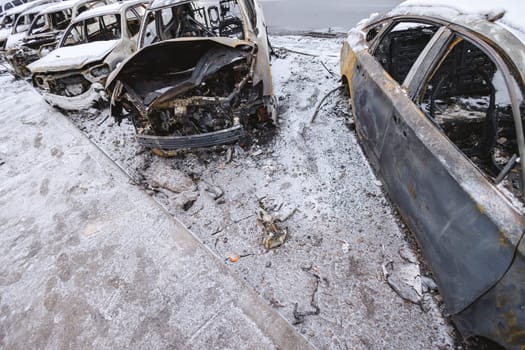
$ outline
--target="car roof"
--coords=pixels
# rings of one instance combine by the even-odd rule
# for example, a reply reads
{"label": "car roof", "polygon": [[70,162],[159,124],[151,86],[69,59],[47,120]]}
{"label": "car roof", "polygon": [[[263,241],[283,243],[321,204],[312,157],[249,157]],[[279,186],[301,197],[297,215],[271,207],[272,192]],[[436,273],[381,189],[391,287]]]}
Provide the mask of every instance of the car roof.
{"label": "car roof", "polygon": [[370,18],[365,26],[369,27],[388,18],[397,17],[409,17],[426,18],[431,21],[447,23],[457,25],[482,36],[485,40],[501,48],[516,66],[517,70],[516,74],[520,75],[522,83],[525,84],[525,27],[521,20],[521,15],[525,13],[525,2],[521,1],[507,0],[494,1],[484,0],[407,0],[382,16]]}
{"label": "car roof", "polygon": [[19,14],[26,11],[31,8],[35,7],[42,4],[48,3],[52,3],[54,1],[48,0],[38,0],[34,1],[28,2],[12,8],[4,12],[4,15],[7,16],[15,14]]}
{"label": "car roof", "polygon": [[47,7],[43,10],[42,9],[41,14],[51,13],[73,8],[76,5],[87,1],[89,0],[66,0],[68,1],[63,1],[52,5]]}
{"label": "car roof", "polygon": [[131,1],[119,2],[108,5],[97,7],[84,12],[77,16],[74,22],[82,21],[89,18],[94,17],[110,14],[116,14],[120,13],[122,9],[135,6],[135,5],[143,3],[146,4],[150,1],[144,0],[133,0]]}
{"label": "car roof", "polygon": [[168,6],[173,6],[179,4],[185,3],[191,1],[189,0],[154,0],[151,2],[150,9],[157,9]]}
{"label": "car roof", "polygon": [[28,9],[22,13],[21,12],[21,16],[25,16],[23,15],[38,13],[48,8],[53,3],[49,4],[49,3],[47,4],[39,5]]}
{"label": "car roof", "polygon": [[417,13],[431,17],[437,17],[453,23],[461,22],[460,17],[476,17],[487,20],[491,17],[499,14],[503,16],[494,22],[510,31],[525,44],[525,26],[522,18],[525,11],[525,2],[512,0],[501,0],[497,1],[481,0],[471,1],[473,0],[406,0],[390,12],[398,14],[406,11],[413,14]]}

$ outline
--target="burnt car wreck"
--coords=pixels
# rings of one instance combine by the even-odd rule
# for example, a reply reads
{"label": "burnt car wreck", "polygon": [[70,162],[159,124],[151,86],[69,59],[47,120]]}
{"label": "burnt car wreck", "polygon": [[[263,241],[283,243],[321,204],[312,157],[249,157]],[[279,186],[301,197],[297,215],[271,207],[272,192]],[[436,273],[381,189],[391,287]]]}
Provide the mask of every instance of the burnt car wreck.
{"label": "burnt car wreck", "polygon": [[21,77],[30,76],[31,72],[26,68],[29,64],[36,61],[55,49],[61,37],[64,33],[71,20],[75,19],[77,15],[90,9],[97,6],[103,5],[107,2],[104,0],[67,0],[50,6],[39,12],[29,27],[27,33],[18,44],[12,49],[12,53],[8,53],[8,60],[17,75]]}
{"label": "burnt car wreck", "polygon": [[430,5],[424,1],[410,0],[383,16],[370,18],[351,31],[341,51],[341,73],[350,93],[357,134],[370,163],[385,185],[386,189],[411,230],[415,234],[437,282],[448,312],[464,336],[476,335],[490,339],[510,349],[522,349],[525,342],[525,242],[524,178],[525,141],[523,128],[525,80],[525,31],[511,21],[519,8],[470,10],[471,4],[459,1],[442,1],[440,5]]}
{"label": "burnt car wreck", "polygon": [[70,23],[60,41],[57,48],[43,57],[27,66],[31,72],[33,84],[49,104],[65,110],[80,110],[103,104],[107,101],[104,85],[108,76],[112,70],[136,50],[141,20],[148,2],[144,0],[131,0],[92,8],[80,14]]}
{"label": "burnt car wreck", "polygon": [[276,116],[269,63],[268,39],[259,5],[252,1],[221,0],[217,1],[154,1],[145,15],[141,30],[140,51],[123,63],[108,79],[107,87],[111,94],[111,114],[119,121],[126,117],[131,119],[137,133],[137,140],[145,147],[169,151],[184,148],[208,147],[234,142],[244,135],[246,127],[265,121],[275,121]]}

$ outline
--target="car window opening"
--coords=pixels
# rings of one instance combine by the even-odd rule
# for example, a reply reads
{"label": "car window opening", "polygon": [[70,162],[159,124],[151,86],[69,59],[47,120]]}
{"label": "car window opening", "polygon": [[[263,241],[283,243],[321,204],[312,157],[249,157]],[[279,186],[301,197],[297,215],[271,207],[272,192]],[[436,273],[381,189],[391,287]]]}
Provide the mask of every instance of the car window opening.
{"label": "car window opening", "polygon": [[[400,22],[393,26],[382,38],[375,51],[374,55],[377,60],[396,82],[402,84],[409,72],[412,66],[428,43],[432,38],[439,28],[438,26],[423,23],[413,22]],[[373,37],[377,36],[377,32],[381,28],[373,29],[371,36]]]}
{"label": "car window opening", "polygon": [[[520,161],[510,95],[503,76],[491,59],[481,50],[468,41],[458,38],[427,84],[423,89],[423,94],[420,105],[423,110],[452,142],[492,181],[514,202],[518,199],[523,203]],[[525,110],[521,96],[521,111]],[[520,90],[514,80],[515,89]]]}
{"label": "car window opening", "polygon": [[127,10],[126,15],[126,19],[127,27],[129,34],[130,37],[134,37],[139,33],[140,29],[141,20],[145,12],[145,7],[141,5],[134,8]]}
{"label": "car window opening", "polygon": [[242,18],[238,4],[236,0],[228,0],[212,1],[198,0],[196,1],[190,1],[171,7],[167,7],[157,10],[148,13],[142,36],[141,47],[160,41],[184,37],[228,37],[238,39],[244,39],[244,30]]}
{"label": "car window opening", "polygon": [[70,27],[66,34],[63,46],[70,46],[98,41],[116,40],[120,38],[122,33],[121,32],[120,15],[116,14],[109,14],[103,16],[86,19],[85,21],[79,22]]}

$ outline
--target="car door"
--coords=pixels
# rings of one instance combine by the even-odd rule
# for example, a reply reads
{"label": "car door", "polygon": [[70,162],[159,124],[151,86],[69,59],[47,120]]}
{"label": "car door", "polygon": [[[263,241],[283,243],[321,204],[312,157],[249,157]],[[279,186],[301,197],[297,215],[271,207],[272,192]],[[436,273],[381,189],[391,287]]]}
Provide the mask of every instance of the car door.
{"label": "car door", "polygon": [[[441,27],[427,40],[415,37],[420,46],[416,48],[406,41],[419,29],[404,21],[393,25],[379,38],[371,51],[362,51],[357,54],[355,68],[351,79],[352,99],[357,131],[371,164],[382,179],[389,194],[398,207],[409,227],[415,233],[439,285],[449,313],[453,314],[463,310],[495,284],[504,274],[512,261],[516,247],[524,228],[523,217],[500,192],[447,137],[408,92],[419,91],[420,86],[447,54],[447,49],[455,35],[446,27]],[[394,39],[384,48],[380,44],[392,33]],[[401,33],[395,33],[397,27]]]}

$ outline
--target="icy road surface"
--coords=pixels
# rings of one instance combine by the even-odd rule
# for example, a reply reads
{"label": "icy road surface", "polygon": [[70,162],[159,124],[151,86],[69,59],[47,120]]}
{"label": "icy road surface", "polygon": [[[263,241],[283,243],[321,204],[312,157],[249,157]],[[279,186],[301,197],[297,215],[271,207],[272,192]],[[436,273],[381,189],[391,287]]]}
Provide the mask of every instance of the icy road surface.
{"label": "icy road surface", "polygon": [[[454,332],[442,316],[439,296],[426,279],[418,275],[420,264],[410,248],[415,245],[382,192],[381,184],[372,174],[353,133],[346,125],[350,115],[347,98],[339,92],[329,97],[312,125],[310,120],[317,104],[327,92],[338,86],[338,57],[342,39],[326,39],[292,36],[272,36],[272,45],[312,54],[316,57],[284,51],[272,63],[275,91],[280,103],[280,123],[273,136],[263,132],[258,144],[244,148],[236,146],[218,150],[189,153],[172,158],[161,158],[137,146],[131,125],[125,122],[120,128],[110,119],[105,120],[108,110],[69,116],[85,133],[131,176],[132,182],[149,190],[153,197],[197,235],[207,247],[217,255],[314,345],[321,349],[450,349],[454,347]],[[266,252],[262,245],[263,233],[255,222],[260,201],[275,217],[288,218],[281,225],[288,227],[288,238],[281,247]],[[0,93],[4,102],[18,92],[12,86],[23,83],[3,78]],[[418,304],[407,301],[399,296],[386,281],[385,271],[396,277],[391,282],[405,291],[405,296]],[[49,121],[64,117],[57,112],[48,114]],[[229,256],[241,256],[237,262],[229,262]],[[3,108],[0,113],[12,113],[13,108]],[[1,152],[9,152],[9,145],[2,145]],[[16,113],[39,113],[29,109]]]}

